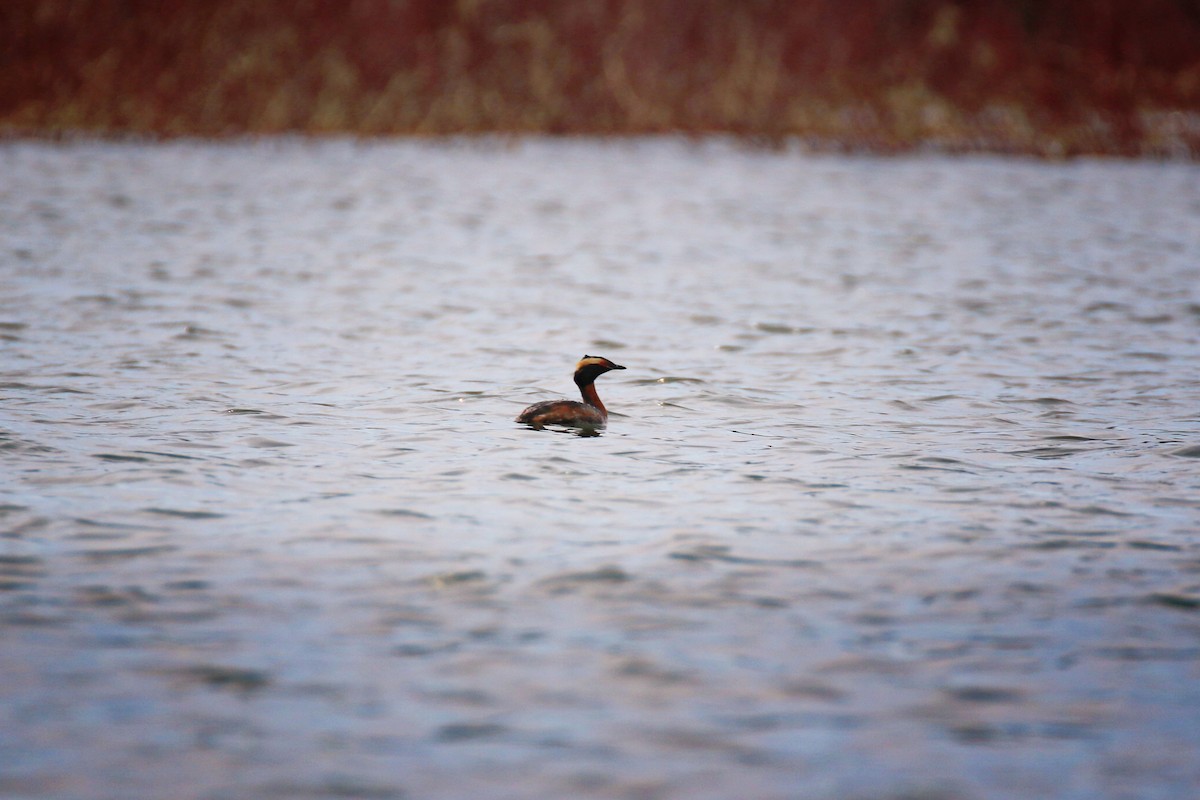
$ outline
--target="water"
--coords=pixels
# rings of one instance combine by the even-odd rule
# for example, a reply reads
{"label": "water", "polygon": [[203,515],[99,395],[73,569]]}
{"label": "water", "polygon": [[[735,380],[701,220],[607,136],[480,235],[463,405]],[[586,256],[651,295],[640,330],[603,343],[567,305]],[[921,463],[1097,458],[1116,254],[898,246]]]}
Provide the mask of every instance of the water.
{"label": "water", "polygon": [[[5,144],[0,150],[0,509],[0,795],[16,798],[1079,798],[1194,798],[1200,781],[1200,170],[1195,165],[920,157],[888,160],[743,150],[725,143],[537,141],[518,143]],[[526,430],[511,419],[531,401],[572,395],[571,368],[585,352],[627,365],[597,382],[613,418],[599,438]]]}

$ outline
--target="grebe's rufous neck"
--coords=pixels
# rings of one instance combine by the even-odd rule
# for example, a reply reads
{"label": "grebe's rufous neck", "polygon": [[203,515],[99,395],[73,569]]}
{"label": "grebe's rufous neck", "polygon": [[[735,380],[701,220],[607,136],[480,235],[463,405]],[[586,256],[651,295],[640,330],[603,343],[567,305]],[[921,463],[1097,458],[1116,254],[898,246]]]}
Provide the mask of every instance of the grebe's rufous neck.
{"label": "grebe's rufous neck", "polygon": [[612,370],[622,370],[626,368],[605,358],[585,355],[575,367],[574,380],[580,390],[584,402],[565,400],[545,401],[529,406],[515,420],[539,429],[547,425],[590,428],[603,427],[606,423],[608,414],[595,389],[594,382],[600,375]]}

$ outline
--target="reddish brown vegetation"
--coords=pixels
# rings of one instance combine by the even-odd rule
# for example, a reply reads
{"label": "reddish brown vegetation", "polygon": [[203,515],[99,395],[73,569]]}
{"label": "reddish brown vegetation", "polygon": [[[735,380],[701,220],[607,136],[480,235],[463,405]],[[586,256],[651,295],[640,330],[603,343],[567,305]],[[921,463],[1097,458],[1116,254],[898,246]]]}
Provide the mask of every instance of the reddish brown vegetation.
{"label": "reddish brown vegetation", "polygon": [[792,136],[832,146],[892,151],[931,142],[940,147],[1058,154],[1089,153],[1200,155],[1200,0],[587,0],[63,0],[8,0],[0,5],[0,132],[35,135],[77,131],[102,134],[209,135],[282,132],[380,134],[730,132],[777,142]]}

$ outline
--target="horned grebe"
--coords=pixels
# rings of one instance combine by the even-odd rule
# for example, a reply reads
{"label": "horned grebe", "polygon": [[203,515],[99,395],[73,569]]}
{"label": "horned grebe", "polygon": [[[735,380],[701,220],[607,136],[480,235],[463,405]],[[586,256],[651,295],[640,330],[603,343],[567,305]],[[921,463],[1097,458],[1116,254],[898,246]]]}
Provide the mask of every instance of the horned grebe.
{"label": "horned grebe", "polygon": [[546,425],[589,428],[602,427],[606,424],[608,414],[597,393],[594,384],[596,378],[611,370],[624,370],[624,366],[618,365],[605,358],[585,355],[575,367],[574,380],[581,392],[584,402],[565,400],[545,401],[529,406],[515,420],[541,430]]}

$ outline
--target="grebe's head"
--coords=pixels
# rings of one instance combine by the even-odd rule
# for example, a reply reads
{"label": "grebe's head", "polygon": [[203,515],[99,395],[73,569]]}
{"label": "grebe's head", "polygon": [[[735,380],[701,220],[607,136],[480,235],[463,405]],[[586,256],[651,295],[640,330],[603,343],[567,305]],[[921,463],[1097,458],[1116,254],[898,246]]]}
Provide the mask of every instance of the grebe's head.
{"label": "grebe's head", "polygon": [[612,370],[622,370],[626,368],[605,358],[585,355],[576,366],[574,377],[576,384],[581,386],[592,382],[601,375]]}

